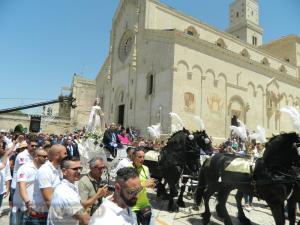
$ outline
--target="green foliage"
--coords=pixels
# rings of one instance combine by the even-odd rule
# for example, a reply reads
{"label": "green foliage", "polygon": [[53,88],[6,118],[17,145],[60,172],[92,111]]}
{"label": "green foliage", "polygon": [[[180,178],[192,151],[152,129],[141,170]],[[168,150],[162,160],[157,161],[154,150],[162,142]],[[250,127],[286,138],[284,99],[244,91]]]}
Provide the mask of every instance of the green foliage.
{"label": "green foliage", "polygon": [[14,133],[23,133],[24,132],[24,128],[22,124],[18,124],[15,128],[14,131]]}

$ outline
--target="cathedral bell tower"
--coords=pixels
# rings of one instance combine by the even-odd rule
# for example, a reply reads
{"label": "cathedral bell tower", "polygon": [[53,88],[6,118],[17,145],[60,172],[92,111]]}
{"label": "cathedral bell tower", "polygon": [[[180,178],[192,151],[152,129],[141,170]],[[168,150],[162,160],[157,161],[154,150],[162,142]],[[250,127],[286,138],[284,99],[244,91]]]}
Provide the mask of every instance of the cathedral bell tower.
{"label": "cathedral bell tower", "polygon": [[235,0],[230,6],[229,10],[230,20],[230,26],[227,32],[244,41],[252,45],[257,46],[262,45],[262,38],[263,30],[259,24],[259,8],[257,0]]}

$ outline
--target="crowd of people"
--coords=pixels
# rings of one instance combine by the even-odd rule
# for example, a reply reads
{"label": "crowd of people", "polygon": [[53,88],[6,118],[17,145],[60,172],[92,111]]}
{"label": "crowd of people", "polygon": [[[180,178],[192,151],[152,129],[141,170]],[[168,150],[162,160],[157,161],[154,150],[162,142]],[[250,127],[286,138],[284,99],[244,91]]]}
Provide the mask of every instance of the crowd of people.
{"label": "crowd of people", "polygon": [[[127,147],[127,158],[122,159],[113,171],[116,175],[113,185],[108,185],[104,182],[102,174],[107,167],[105,159],[99,156],[92,157],[89,162],[89,171],[86,175],[81,173],[82,169],[78,145],[84,136],[84,131],[79,131],[66,135],[27,134],[1,133],[0,138],[0,210],[3,198],[9,197],[10,211],[9,217],[10,225],[28,225],[89,224],[93,225],[104,224],[154,224],[153,216],[146,189],[155,187],[155,181],[151,178],[147,167],[143,165],[146,145],[142,139],[132,139],[124,128],[117,129],[113,123],[104,133],[103,143],[107,146],[120,147],[119,145],[127,145],[139,141],[135,147]],[[112,142],[118,145],[114,146]]]}

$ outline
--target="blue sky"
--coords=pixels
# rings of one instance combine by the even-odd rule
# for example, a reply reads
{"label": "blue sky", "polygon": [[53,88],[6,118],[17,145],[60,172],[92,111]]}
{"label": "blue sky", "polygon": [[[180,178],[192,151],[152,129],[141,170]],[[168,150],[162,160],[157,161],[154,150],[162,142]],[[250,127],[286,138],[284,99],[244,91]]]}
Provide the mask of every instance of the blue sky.
{"label": "blue sky", "polygon": [[[109,37],[113,14],[120,0],[0,0],[0,77],[1,81],[0,96],[0,109],[13,106],[32,103],[41,100],[55,99],[61,92],[62,87],[71,85],[73,73],[83,74],[87,78],[94,79],[108,53]],[[300,0],[260,0],[260,23],[264,30],[264,43],[274,40],[289,34],[295,34],[300,36]],[[228,7],[233,0],[162,0],[160,1],[184,13],[200,20],[221,30],[225,30],[229,24]]]}

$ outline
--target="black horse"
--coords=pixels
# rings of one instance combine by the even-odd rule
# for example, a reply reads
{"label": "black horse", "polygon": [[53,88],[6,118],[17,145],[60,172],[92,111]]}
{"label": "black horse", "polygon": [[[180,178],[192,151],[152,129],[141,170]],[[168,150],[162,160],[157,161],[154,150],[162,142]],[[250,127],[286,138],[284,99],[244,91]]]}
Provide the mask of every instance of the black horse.
{"label": "black horse", "polygon": [[[288,216],[289,221],[289,225],[295,225],[296,219],[296,206],[299,201],[300,203],[300,180],[299,176],[300,172],[300,168],[298,167],[294,168],[298,176],[297,175],[297,179],[296,177],[297,181],[293,189],[293,193],[292,194],[289,198],[287,202]],[[300,221],[298,221],[297,225],[300,225]]]}
{"label": "black horse", "polygon": [[[164,146],[160,152],[158,163],[145,160],[144,164],[149,167],[151,173],[154,178],[158,179],[157,190],[157,196],[163,196],[164,198],[169,200],[168,209],[170,211],[178,211],[178,204],[174,202],[174,197],[176,197],[178,193],[177,188],[180,179],[183,173],[187,173],[189,174],[199,172],[199,162],[201,147],[204,151],[209,149],[210,142],[208,137],[205,131],[199,131],[192,133],[185,129],[183,129],[173,134],[168,140],[166,146]],[[179,197],[179,204],[180,206],[184,205],[182,198],[183,194],[185,188],[181,188],[181,193]],[[165,185],[168,184],[170,193],[168,195],[166,192]],[[162,179],[164,179],[164,183],[162,183]]]}
{"label": "black horse", "polygon": [[265,200],[271,209],[276,225],[282,225],[285,223],[284,212],[284,203],[291,191],[295,182],[295,172],[292,168],[293,165],[298,165],[300,158],[298,152],[299,136],[295,133],[282,133],[282,134],[272,137],[266,145],[266,149],[262,158],[257,160],[254,168],[250,167],[250,173],[245,173],[233,171],[228,171],[228,167],[235,159],[235,162],[244,160],[236,155],[221,153],[217,154],[206,160],[202,166],[200,171],[198,187],[195,195],[196,204],[200,204],[202,199],[204,199],[205,207],[205,211],[202,215],[203,219],[203,224],[209,224],[211,214],[209,207],[209,198],[216,192],[218,192],[217,198],[218,202],[216,209],[217,215],[224,219],[224,225],[233,225],[226,208],[226,202],[230,192],[234,189],[238,189],[236,196],[235,195],[238,211],[238,218],[241,224],[251,224],[250,220],[244,214],[241,203],[243,194],[247,194],[255,196]]}

